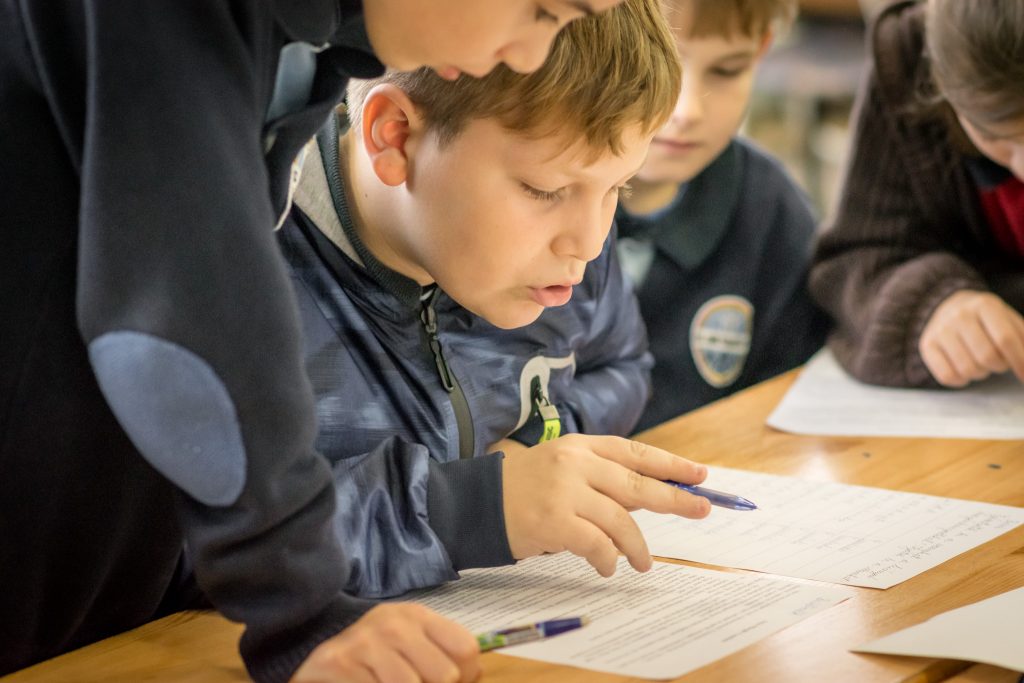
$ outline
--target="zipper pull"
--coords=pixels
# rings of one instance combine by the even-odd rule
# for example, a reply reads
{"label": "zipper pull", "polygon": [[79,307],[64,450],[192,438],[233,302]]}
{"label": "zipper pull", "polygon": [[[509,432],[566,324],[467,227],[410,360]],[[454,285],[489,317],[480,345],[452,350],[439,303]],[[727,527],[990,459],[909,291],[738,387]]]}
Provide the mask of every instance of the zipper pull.
{"label": "zipper pull", "polygon": [[443,350],[437,332],[438,328],[433,303],[438,291],[435,287],[428,298],[423,301],[420,316],[421,321],[428,336],[428,343],[433,356],[443,386],[448,393],[453,393],[455,386],[450,370],[444,357]]}
{"label": "zipper pull", "polygon": [[543,432],[537,443],[542,443],[559,437],[561,432],[561,420],[557,409],[544,393],[539,377],[534,377],[531,381],[531,395],[535,413],[539,415],[543,422]]}

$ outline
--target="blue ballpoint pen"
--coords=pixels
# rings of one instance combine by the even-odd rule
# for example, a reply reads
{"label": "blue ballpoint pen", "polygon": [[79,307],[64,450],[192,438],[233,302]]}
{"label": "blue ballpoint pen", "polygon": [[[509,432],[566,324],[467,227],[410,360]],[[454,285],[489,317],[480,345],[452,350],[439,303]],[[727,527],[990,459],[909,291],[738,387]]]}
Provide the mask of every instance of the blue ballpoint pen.
{"label": "blue ballpoint pen", "polygon": [[686,491],[692,494],[706,498],[713,505],[736,510],[747,511],[757,509],[757,505],[747,499],[735,495],[693,485],[684,484],[670,480],[665,480],[666,483]]}

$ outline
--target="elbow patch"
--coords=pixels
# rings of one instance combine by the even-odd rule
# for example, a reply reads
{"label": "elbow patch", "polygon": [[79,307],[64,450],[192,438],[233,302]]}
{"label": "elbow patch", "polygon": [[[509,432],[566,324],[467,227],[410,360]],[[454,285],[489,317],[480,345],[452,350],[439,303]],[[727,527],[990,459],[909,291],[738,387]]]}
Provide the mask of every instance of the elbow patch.
{"label": "elbow patch", "polygon": [[176,485],[200,502],[212,506],[227,506],[236,501],[244,486],[246,475],[246,457],[236,412],[228,391],[209,364],[192,352],[174,343],[140,332],[118,331],[102,335],[89,344],[89,356],[104,397],[132,442],[152,466]]}

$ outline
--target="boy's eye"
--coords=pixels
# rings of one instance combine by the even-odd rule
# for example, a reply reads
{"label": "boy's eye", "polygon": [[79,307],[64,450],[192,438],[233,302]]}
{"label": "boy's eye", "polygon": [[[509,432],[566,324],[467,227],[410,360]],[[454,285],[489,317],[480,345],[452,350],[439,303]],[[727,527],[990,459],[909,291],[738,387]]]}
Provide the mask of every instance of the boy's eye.
{"label": "boy's eye", "polygon": [[558,25],[560,22],[558,16],[552,13],[538,4],[535,14],[535,20],[539,22],[546,22]]}
{"label": "boy's eye", "polygon": [[546,191],[533,187],[524,182],[520,182],[521,187],[526,193],[530,197],[537,200],[550,202],[561,198],[562,194],[562,190]]}
{"label": "boy's eye", "polygon": [[712,67],[710,71],[713,76],[729,79],[738,77],[747,71],[749,67],[746,64],[738,66],[722,66]]}

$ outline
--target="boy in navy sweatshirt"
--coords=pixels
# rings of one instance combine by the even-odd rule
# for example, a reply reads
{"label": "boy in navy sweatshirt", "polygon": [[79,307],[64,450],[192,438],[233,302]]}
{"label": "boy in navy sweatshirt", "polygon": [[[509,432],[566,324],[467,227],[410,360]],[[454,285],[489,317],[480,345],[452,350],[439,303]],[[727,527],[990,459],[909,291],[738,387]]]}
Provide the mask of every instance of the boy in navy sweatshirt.
{"label": "boy in navy sweatshirt", "polygon": [[769,46],[774,30],[794,13],[794,0],[670,0],[668,7],[685,73],[681,94],[670,121],[655,135],[649,156],[618,212],[623,267],[635,282],[655,361],[653,395],[639,427],[647,428],[801,364],[824,342],[826,319],[810,300],[805,281],[816,222],[805,197],[776,161],[747,142],[735,137],[747,109],[756,65]]}

